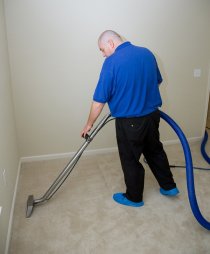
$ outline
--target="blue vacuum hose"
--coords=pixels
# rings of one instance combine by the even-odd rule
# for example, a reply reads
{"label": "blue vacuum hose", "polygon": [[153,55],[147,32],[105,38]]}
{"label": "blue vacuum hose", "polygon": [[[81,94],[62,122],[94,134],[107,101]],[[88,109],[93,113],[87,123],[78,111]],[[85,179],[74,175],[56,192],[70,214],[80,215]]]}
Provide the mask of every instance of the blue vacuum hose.
{"label": "blue vacuum hose", "polygon": [[208,138],[208,134],[206,130],[204,136],[204,137],[201,144],[201,153],[203,157],[206,161],[209,165],[210,163],[210,159],[205,150],[205,146],[207,142]]}
{"label": "blue vacuum hose", "polygon": [[194,215],[197,220],[202,226],[208,230],[210,230],[210,222],[207,221],[202,215],[198,206],[195,193],[194,181],[193,166],[192,158],[190,148],[187,140],[184,134],[179,126],[175,123],[173,119],[172,119],[166,114],[161,111],[160,112],[160,117],[166,121],[172,128],[176,133],[180,140],[184,151],[185,160],[186,164],[186,169],[187,185],[189,201],[191,206],[192,211]]}

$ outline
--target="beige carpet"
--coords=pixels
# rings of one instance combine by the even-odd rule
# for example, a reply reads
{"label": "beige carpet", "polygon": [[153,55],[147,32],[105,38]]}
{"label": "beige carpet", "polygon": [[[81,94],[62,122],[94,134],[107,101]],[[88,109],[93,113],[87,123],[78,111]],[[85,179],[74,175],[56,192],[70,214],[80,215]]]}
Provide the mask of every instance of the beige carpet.
{"label": "beige carpet", "polygon": [[[22,164],[15,208],[14,220],[9,254],[68,254],[137,254],[205,254],[210,253],[210,232],[202,227],[193,216],[188,199],[186,183],[186,176],[185,169],[176,168],[172,169],[176,181],[181,194],[177,197],[170,198],[161,195],[157,184],[147,165],[144,164],[146,171],[144,197],[145,206],[138,208],[126,207],[115,203],[112,199],[113,193],[125,190],[118,153],[100,155],[82,156],[80,160],[65,183],[52,199],[45,204],[35,207],[31,218],[25,218],[26,201],[29,194],[33,194],[35,198],[40,198],[45,192],[69,160],[63,159]],[[195,186],[198,203],[203,216],[210,222],[210,171],[195,170]],[[181,145],[166,146],[166,150],[171,164],[181,165],[185,163]],[[194,164],[198,166],[209,167],[200,155],[199,144],[191,144]]]}

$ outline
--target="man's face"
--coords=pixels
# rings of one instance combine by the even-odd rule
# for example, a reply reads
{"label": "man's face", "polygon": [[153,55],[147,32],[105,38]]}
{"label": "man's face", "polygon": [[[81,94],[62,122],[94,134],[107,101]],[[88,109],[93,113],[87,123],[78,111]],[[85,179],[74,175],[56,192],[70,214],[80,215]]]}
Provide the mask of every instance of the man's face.
{"label": "man's face", "polygon": [[99,48],[102,53],[103,57],[108,57],[114,53],[114,46],[112,42],[110,44],[110,41],[104,43],[102,42],[99,43]]}

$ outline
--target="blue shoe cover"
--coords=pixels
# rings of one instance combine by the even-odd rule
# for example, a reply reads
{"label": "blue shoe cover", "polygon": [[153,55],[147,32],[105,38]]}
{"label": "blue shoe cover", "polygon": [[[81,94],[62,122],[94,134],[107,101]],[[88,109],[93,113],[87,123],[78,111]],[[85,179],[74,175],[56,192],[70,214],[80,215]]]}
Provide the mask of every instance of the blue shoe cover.
{"label": "blue shoe cover", "polygon": [[176,196],[179,192],[178,188],[174,188],[170,190],[165,190],[162,188],[160,188],[160,193],[163,195],[172,196]]}
{"label": "blue shoe cover", "polygon": [[115,193],[113,196],[114,201],[120,204],[128,206],[136,207],[140,207],[144,205],[144,202],[143,201],[139,202],[134,202],[129,200],[125,197],[123,193]]}

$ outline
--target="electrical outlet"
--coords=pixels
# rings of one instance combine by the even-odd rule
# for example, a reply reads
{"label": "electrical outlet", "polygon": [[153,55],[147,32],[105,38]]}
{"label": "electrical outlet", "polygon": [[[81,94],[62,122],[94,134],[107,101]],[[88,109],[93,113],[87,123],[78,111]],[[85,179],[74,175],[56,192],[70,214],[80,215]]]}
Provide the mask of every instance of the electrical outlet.
{"label": "electrical outlet", "polygon": [[201,69],[197,68],[199,69],[194,69],[194,76],[195,78],[199,78],[201,75]]}

